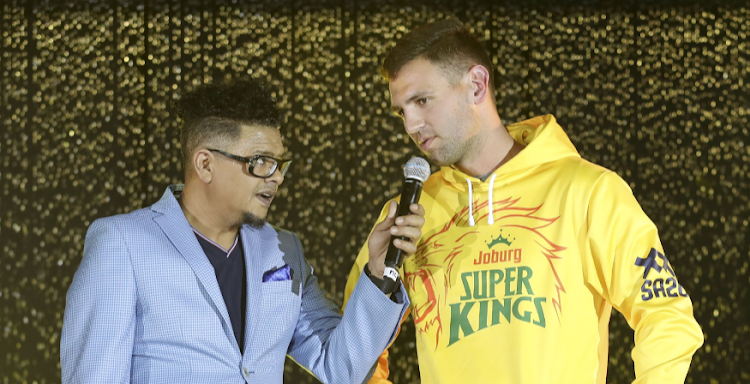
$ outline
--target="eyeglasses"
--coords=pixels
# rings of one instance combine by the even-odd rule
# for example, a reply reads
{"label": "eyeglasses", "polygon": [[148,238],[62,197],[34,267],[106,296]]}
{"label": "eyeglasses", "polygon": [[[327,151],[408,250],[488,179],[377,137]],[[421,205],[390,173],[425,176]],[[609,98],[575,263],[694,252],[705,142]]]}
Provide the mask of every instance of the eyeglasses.
{"label": "eyeglasses", "polygon": [[285,175],[291,163],[291,159],[277,159],[273,157],[262,155],[256,155],[251,158],[248,158],[235,155],[216,149],[207,149],[210,151],[218,153],[235,160],[248,164],[248,171],[253,175],[260,178],[266,178],[271,177],[279,168],[282,175]]}

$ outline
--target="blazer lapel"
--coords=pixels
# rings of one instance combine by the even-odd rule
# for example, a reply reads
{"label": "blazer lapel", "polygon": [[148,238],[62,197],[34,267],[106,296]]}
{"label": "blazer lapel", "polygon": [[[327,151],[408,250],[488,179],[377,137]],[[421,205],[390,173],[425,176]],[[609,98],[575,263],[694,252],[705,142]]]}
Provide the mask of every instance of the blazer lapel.
{"label": "blazer lapel", "polygon": [[225,334],[235,345],[238,351],[227,308],[219,287],[214,270],[196,238],[191,226],[187,221],[172,191],[181,193],[182,187],[178,186],[170,186],[159,201],[150,208],[155,211],[163,214],[154,217],[154,221],[159,225],[173,245],[185,259],[192,269],[207,293],[217,311],[223,320]]}
{"label": "blazer lapel", "polygon": [[252,343],[252,336],[263,330],[257,329],[262,325],[268,325],[268,319],[258,319],[262,298],[262,276],[266,269],[264,267],[270,261],[280,257],[280,252],[278,246],[278,242],[275,230],[269,224],[265,224],[263,228],[259,229],[254,229],[247,226],[243,226],[240,231],[243,245],[246,269],[247,289],[246,302],[245,335],[245,350],[247,350]]}

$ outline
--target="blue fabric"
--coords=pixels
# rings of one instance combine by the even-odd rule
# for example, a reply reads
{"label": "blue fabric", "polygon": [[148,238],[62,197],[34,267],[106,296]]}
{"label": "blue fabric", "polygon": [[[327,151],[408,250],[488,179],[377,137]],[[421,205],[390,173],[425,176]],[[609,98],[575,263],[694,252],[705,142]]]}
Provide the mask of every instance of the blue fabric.
{"label": "blue fabric", "polygon": [[[131,213],[96,220],[88,230],[82,261],[68,292],[61,339],[62,383],[282,383],[286,353],[325,383],[358,383],[364,380],[380,354],[393,338],[408,302],[394,303],[384,295],[362,274],[343,316],[332,302],[327,300],[302,252],[300,241],[295,234],[267,225],[260,229],[243,226],[240,232],[245,258],[247,294],[244,355],[240,352],[213,268],[203,252],[172,191],[171,186],[157,204]],[[290,279],[262,282],[263,272],[282,269],[286,264],[290,267]]]}

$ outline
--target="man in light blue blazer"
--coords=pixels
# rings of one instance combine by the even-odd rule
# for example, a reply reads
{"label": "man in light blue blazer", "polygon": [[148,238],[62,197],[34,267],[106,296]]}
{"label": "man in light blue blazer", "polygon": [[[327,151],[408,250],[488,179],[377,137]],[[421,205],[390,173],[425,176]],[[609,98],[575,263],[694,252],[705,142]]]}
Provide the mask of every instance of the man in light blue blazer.
{"label": "man in light blue blazer", "polygon": [[[83,259],[68,292],[61,341],[62,383],[281,383],[287,354],[325,383],[362,383],[397,331],[400,320],[409,304],[406,294],[401,286],[394,292],[381,292],[379,279],[362,274],[342,318],[337,307],[325,297],[294,233],[266,224],[265,216],[291,161],[286,160],[279,130],[281,115],[267,87],[257,80],[204,86],[185,95],[177,105],[186,123],[181,134],[186,184],[170,186],[159,201],[152,206],[126,214],[96,220],[87,231]],[[413,204],[412,214],[395,219],[396,206],[369,237],[372,271],[382,271],[385,254],[392,234],[413,240],[394,240],[394,245],[412,255],[424,221],[424,208]]]}

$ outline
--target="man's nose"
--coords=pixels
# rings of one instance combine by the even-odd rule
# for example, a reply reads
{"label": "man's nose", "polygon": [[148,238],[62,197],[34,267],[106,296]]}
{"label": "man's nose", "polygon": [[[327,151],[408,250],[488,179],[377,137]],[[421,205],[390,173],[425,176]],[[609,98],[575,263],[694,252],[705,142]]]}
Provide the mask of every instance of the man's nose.
{"label": "man's nose", "polygon": [[424,125],[424,120],[422,116],[413,112],[408,113],[404,112],[404,123],[405,129],[408,134],[417,133]]}
{"label": "man's nose", "polygon": [[279,185],[284,182],[285,176],[282,174],[281,167],[277,167],[277,168],[272,175],[266,178],[265,179],[266,182],[271,182],[277,184],[275,185]]}

